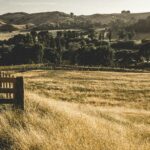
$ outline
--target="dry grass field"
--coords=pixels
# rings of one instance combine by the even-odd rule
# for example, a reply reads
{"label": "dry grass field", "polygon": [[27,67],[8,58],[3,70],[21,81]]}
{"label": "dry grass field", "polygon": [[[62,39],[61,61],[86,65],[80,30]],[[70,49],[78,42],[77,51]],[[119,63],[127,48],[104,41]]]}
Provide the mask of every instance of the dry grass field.
{"label": "dry grass field", "polygon": [[12,32],[0,32],[0,40],[7,40],[15,36],[15,35],[22,34],[26,34],[27,32],[14,31]]}
{"label": "dry grass field", "polygon": [[26,110],[23,112],[18,112],[4,107],[0,113],[0,149],[11,150],[149,150],[150,148],[150,73],[123,73],[113,72],[67,71],[44,71],[41,70],[37,71],[30,71],[22,73],[15,73],[16,76],[23,75],[25,80],[25,94]]}

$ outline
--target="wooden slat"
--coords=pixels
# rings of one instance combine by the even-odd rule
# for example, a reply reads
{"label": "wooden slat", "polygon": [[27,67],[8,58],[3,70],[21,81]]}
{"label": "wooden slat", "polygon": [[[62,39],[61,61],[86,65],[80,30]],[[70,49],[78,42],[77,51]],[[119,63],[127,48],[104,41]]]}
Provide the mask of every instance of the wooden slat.
{"label": "wooden slat", "polygon": [[0,99],[0,104],[13,104],[14,102],[14,100],[12,99]]}
{"label": "wooden slat", "polygon": [[[6,93],[6,96],[8,100],[10,97],[9,98],[10,94],[11,93]],[[8,81],[6,84],[6,88],[10,88],[9,85],[10,85]],[[10,78],[10,75],[8,74],[5,76],[8,78]]]}
{"label": "wooden slat", "polygon": [[4,98],[0,99],[0,104],[14,104],[14,105],[18,110],[18,108],[24,110],[24,90],[23,77],[20,77],[16,78],[5,72],[0,72],[0,94],[1,92],[3,97]]}
{"label": "wooden slat", "polygon": [[0,93],[14,93],[16,91],[14,89],[2,88],[0,88]]}
{"label": "wooden slat", "polygon": [[15,80],[17,79],[13,78],[9,78],[3,77],[5,78],[0,77],[0,82],[4,82],[15,83]]}

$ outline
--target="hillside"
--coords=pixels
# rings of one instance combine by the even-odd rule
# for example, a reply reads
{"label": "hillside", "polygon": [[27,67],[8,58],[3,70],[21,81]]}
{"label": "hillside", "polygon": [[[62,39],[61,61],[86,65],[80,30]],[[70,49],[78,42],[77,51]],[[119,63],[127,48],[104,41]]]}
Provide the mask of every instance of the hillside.
{"label": "hillside", "polygon": [[9,24],[5,24],[0,26],[0,31],[3,32],[7,32],[5,31],[10,32],[20,30],[22,28],[20,28],[16,25]]}
{"label": "hillside", "polygon": [[104,24],[107,24],[118,19],[127,22],[134,23],[138,21],[140,19],[146,19],[149,15],[150,17],[150,13],[140,13],[122,14],[97,14],[86,16],[85,15],[81,16],[76,16],[72,17],[71,15],[61,12],[55,11],[56,12],[51,12],[37,13],[29,14],[21,12],[15,13],[8,13],[0,16],[0,19],[7,23],[12,24],[27,24],[31,23],[37,25],[43,24],[58,23],[66,22],[67,21],[71,22],[80,21],[86,21],[88,20],[92,22],[96,22]]}
{"label": "hillside", "polygon": [[18,22],[16,21],[28,15],[27,13],[19,12],[16,13],[7,13],[0,16],[0,19],[5,21],[6,23],[11,24],[18,24],[15,22]]}
{"label": "hillside", "polygon": [[12,13],[1,15],[0,18],[1,19],[7,22],[7,23],[16,24],[26,24],[31,23],[37,25],[39,25],[45,23],[54,23],[63,21],[64,19],[68,19],[69,15],[65,14],[66,13],[56,12],[49,12],[45,13],[35,13],[31,14],[23,13]]}
{"label": "hillside", "polygon": [[1,20],[0,21],[0,26],[5,25],[5,22]]}
{"label": "hillside", "polygon": [[0,149],[11,150],[77,150],[145,150],[149,150],[150,144],[150,105],[149,101],[150,97],[149,90],[150,92],[150,82],[149,73],[140,73],[94,72],[86,71],[88,72],[80,71],[45,71],[40,70],[38,71],[30,71],[22,73],[15,73],[16,76],[24,75],[25,83],[25,104],[26,110],[22,113],[7,108],[5,109],[1,108],[0,123]]}
{"label": "hillside", "polygon": [[136,22],[140,19],[146,19],[149,15],[150,17],[150,13],[132,13],[130,14],[96,14],[88,16],[83,16],[86,18],[92,21],[93,22],[102,22],[104,24],[108,24],[113,21],[117,20],[121,20],[125,22],[135,23]]}

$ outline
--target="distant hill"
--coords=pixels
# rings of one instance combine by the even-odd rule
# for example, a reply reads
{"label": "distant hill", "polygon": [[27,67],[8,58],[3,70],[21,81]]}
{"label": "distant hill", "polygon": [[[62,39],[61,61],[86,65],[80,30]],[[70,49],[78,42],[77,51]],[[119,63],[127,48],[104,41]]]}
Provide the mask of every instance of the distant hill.
{"label": "distant hill", "polygon": [[0,26],[4,25],[6,23],[4,21],[0,20]]}
{"label": "distant hill", "polygon": [[[78,25],[80,26],[82,24],[86,25],[88,23],[86,22],[94,23],[98,23],[103,25],[107,24],[106,25],[114,21],[119,20],[120,20],[126,23],[133,24],[137,22],[141,19],[146,19],[149,15],[150,17],[150,12],[146,13],[131,13],[105,14],[98,14],[90,15],[74,16],[62,12],[54,11],[55,12],[50,12],[34,13],[30,14],[22,12],[13,13],[9,13],[1,15],[0,16],[0,20],[8,24],[25,25],[32,24],[32,26],[40,27],[53,26],[59,25],[63,26],[65,23],[65,27],[74,27]],[[1,21],[0,23],[1,25]]]}
{"label": "distant hill", "polygon": [[23,18],[29,14],[22,12],[18,12],[16,13],[8,13],[1,15],[0,14],[0,19],[4,21],[9,24],[17,24],[17,21]]}
{"label": "distant hill", "polygon": [[15,24],[24,24],[33,23],[31,24],[39,25],[45,23],[54,23],[63,21],[67,19],[70,19],[70,15],[60,12],[51,12],[41,13],[37,13],[29,14],[21,12],[22,13],[11,13],[5,14],[0,16],[0,19],[3,20],[8,23]]}
{"label": "distant hill", "polygon": [[100,22],[103,24],[107,24],[114,20],[119,19],[126,21],[137,21],[140,19],[146,19],[149,15],[150,17],[150,12],[148,13],[136,13],[122,14],[124,13],[116,14],[97,14],[85,16],[86,15],[78,16],[71,18],[71,15],[62,12],[54,11],[54,12],[50,12],[36,13],[30,14],[22,12],[13,13],[9,13],[2,15],[0,15],[0,19],[3,20],[8,23],[13,24],[24,24],[31,23],[37,25],[44,23],[52,23],[61,22],[65,20],[72,19],[74,20],[76,18],[84,20],[89,20],[93,22]]}
{"label": "distant hill", "polygon": [[120,20],[124,21],[125,22],[135,23],[136,22],[140,19],[146,19],[149,15],[150,17],[150,12],[146,13],[132,13],[126,14],[122,13],[118,14],[97,14],[86,16],[83,17],[90,20],[93,22],[100,22],[104,24],[107,24],[113,21]]}
{"label": "distant hill", "polygon": [[20,28],[19,28],[15,25],[9,24],[5,24],[0,26],[0,31],[3,32],[10,32],[20,30]]}
{"label": "distant hill", "polygon": [[143,19],[137,20],[139,21],[127,27],[129,28],[127,29],[134,30],[139,33],[150,33],[150,16],[145,19]]}

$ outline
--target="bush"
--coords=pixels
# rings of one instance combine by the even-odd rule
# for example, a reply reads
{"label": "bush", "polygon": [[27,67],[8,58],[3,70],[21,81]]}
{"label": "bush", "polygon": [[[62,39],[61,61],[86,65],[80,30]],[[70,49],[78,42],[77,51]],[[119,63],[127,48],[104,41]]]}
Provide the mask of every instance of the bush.
{"label": "bush", "polygon": [[144,44],[145,43],[149,43],[150,41],[150,39],[142,39],[142,43]]}
{"label": "bush", "polygon": [[117,50],[124,49],[136,49],[136,45],[134,41],[118,41],[120,42],[112,43],[111,46],[112,48]]}
{"label": "bush", "polygon": [[12,62],[12,58],[11,53],[12,55],[12,47],[10,46],[0,46],[0,65],[10,65]]}
{"label": "bush", "polygon": [[144,63],[140,63],[136,68],[139,69],[149,69],[150,71],[150,63],[146,63],[148,62]]}
{"label": "bush", "polygon": [[109,46],[109,42],[105,41],[102,41],[96,40],[91,42],[95,44],[95,46]]}
{"label": "bush", "polygon": [[150,60],[150,42],[142,44],[139,51],[139,55],[145,58],[146,58],[147,62],[148,61]]}
{"label": "bush", "polygon": [[76,64],[76,56],[78,53],[78,51],[64,51],[63,54],[62,59],[70,64],[73,64],[71,65]]}
{"label": "bush", "polygon": [[45,62],[56,63],[58,58],[58,55],[56,51],[52,49],[48,48],[47,47],[44,51],[44,57],[43,58]]}
{"label": "bush", "polygon": [[15,45],[15,46],[12,50],[12,64],[27,64],[31,62],[31,61],[35,63],[41,63],[43,59],[43,56],[44,54],[42,45],[37,44],[32,46],[21,44],[17,44],[19,45]]}
{"label": "bush", "polygon": [[119,50],[121,51],[117,51],[115,54],[115,60],[116,64],[122,67],[126,67],[134,64],[135,65],[138,61],[139,60],[138,51],[134,52],[131,50]]}
{"label": "bush", "polygon": [[77,55],[76,60],[79,65],[100,65],[107,66],[112,65],[113,61],[113,51],[110,47],[106,46],[101,46],[99,47],[95,48],[97,49],[92,49],[84,48],[79,51],[78,51]]}

